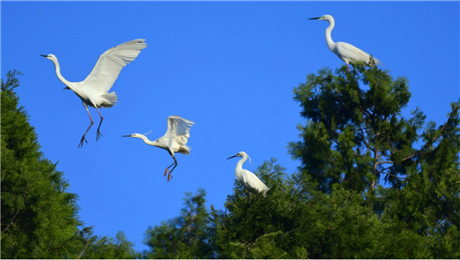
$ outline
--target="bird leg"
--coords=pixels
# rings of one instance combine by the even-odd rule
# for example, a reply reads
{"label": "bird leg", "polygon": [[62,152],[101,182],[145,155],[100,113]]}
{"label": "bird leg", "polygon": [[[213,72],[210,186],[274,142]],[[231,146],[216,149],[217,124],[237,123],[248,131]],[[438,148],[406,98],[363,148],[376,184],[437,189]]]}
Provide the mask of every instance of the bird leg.
{"label": "bird leg", "polygon": [[103,117],[97,107],[98,106],[95,106],[101,118],[101,120],[97,130],[97,134],[96,141],[98,141],[102,135],[99,130],[100,130],[100,127],[104,118]]}
{"label": "bird leg", "polygon": [[84,140],[87,144],[88,143],[85,137],[87,133],[93,124],[94,123],[91,116],[89,111],[85,103],[83,103],[85,108],[86,109],[91,121],[91,123],[82,137],[82,138],[79,144],[78,148],[82,148],[83,146],[83,142]]}
{"label": "bird leg", "polygon": [[350,70],[348,62],[347,65],[349,74],[350,72]]}
{"label": "bird leg", "polygon": [[[173,155],[174,163],[167,167],[165,171],[164,176],[166,176],[166,172],[167,174],[169,170],[168,178],[167,176],[167,181],[168,183],[173,176],[171,174],[173,170],[174,170],[177,165],[177,161]],[[174,165],[174,167],[170,170],[168,169],[172,166]]]}

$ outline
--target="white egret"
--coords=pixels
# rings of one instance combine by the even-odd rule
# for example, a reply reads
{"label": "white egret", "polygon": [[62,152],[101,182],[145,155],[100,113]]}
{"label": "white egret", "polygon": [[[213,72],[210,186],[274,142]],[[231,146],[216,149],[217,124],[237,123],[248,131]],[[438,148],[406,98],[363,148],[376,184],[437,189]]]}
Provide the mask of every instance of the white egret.
{"label": "white egret", "polygon": [[258,193],[262,192],[264,197],[265,197],[269,189],[255,174],[247,170],[242,168],[243,163],[247,160],[249,156],[243,151],[242,151],[237,154],[229,158],[226,160],[237,157],[243,157],[238,162],[235,169],[235,174],[238,181],[247,189],[252,192],[258,192]]}
{"label": "white egret", "polygon": [[54,62],[57,76],[67,87],[65,89],[72,89],[76,95],[81,98],[83,105],[88,113],[91,123],[82,138],[78,147],[83,147],[83,141],[88,143],[85,137],[94,122],[88,109],[88,105],[95,108],[98,112],[101,118],[97,132],[96,141],[103,135],[100,132],[100,127],[104,118],[101,114],[98,108],[102,107],[106,108],[114,106],[117,101],[117,96],[114,92],[108,93],[118,76],[122,68],[131,62],[137,57],[141,50],[147,47],[144,39],[136,39],[111,48],[102,54],[99,58],[94,68],[84,81],[78,82],[69,82],[61,75],[60,68],[57,57],[54,54],[40,55]]}
{"label": "white egret", "polygon": [[190,154],[191,148],[186,145],[190,136],[189,131],[192,125],[196,124],[189,120],[179,117],[181,116],[174,115],[167,118],[168,124],[167,130],[165,135],[154,141],[149,140],[146,136],[144,136],[148,134],[140,134],[136,133],[129,135],[124,135],[121,137],[128,137],[139,138],[143,140],[146,144],[161,148],[166,150],[174,160],[174,163],[167,167],[165,171],[164,176],[165,176],[171,166],[175,165],[169,172],[167,179],[168,183],[172,176],[171,174],[174,169],[177,165],[177,161],[175,157],[174,153],[180,153],[184,155]]}
{"label": "white egret", "polygon": [[[335,42],[332,40],[331,33],[335,25],[334,18],[330,15],[325,15],[315,18],[309,18],[309,20],[322,20],[329,21],[330,25],[325,32],[326,41],[329,48],[334,53],[347,64],[348,70],[350,73],[349,63],[353,63],[353,61],[363,61],[366,65],[370,66],[370,55],[356,47],[350,44],[343,42]],[[378,59],[374,58],[375,64],[382,64]]]}

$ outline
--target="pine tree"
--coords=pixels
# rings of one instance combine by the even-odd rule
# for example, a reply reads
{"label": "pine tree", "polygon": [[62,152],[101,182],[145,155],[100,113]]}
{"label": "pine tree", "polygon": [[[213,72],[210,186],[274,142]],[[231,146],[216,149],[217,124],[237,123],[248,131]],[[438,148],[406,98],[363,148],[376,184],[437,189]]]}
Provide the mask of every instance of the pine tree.
{"label": "pine tree", "polygon": [[44,158],[41,152],[34,129],[28,122],[28,115],[22,106],[18,107],[18,98],[14,90],[20,84],[17,76],[22,74],[16,71],[8,72],[6,82],[1,81],[1,200],[2,219],[1,227],[2,258],[60,258],[67,253],[66,247],[72,240],[77,229],[81,223],[77,217],[78,207],[76,203],[77,195],[66,191],[70,186],[63,176],[62,172],[56,170],[56,165]]}
{"label": "pine tree", "polygon": [[134,258],[140,256],[134,252],[132,243],[128,241],[122,232],[118,233],[115,240],[109,237],[99,237],[92,235],[92,227],[84,227],[77,215],[79,208],[76,202],[78,198],[76,194],[68,192],[70,185],[63,177],[63,173],[56,170],[56,165],[45,159],[40,149],[34,129],[28,122],[28,116],[23,106],[18,106],[20,100],[14,91],[19,85],[18,77],[22,73],[15,71],[9,71],[6,82],[1,81],[1,212],[1,258]]}
{"label": "pine tree", "polygon": [[186,197],[184,200],[185,207],[181,210],[181,215],[171,220],[165,221],[153,228],[150,226],[146,233],[145,244],[149,246],[149,250],[143,252],[143,258],[209,258],[213,256],[213,252],[212,243],[210,242],[208,213],[204,205],[206,193],[204,189],[199,189],[198,193],[192,196],[192,193],[186,193]]}
{"label": "pine tree", "polygon": [[394,80],[387,72],[374,67],[367,69],[359,63],[351,73],[347,73],[345,66],[333,73],[327,68],[319,71],[318,75],[312,74],[308,75],[307,82],[294,89],[295,98],[302,106],[301,116],[308,120],[304,126],[298,126],[301,133],[301,141],[290,143],[290,154],[301,161],[301,174],[312,178],[319,183],[319,190],[330,194],[334,185],[338,184],[345,189],[361,193],[365,198],[365,204],[372,206],[375,211],[383,216],[407,223],[412,231],[431,239],[427,246],[431,251],[433,257],[450,258],[460,256],[460,237],[457,228],[459,224],[460,189],[459,160],[458,156],[460,151],[459,116],[460,101],[452,103],[452,111],[448,116],[447,122],[439,127],[433,122],[429,122],[424,130],[426,116],[417,108],[409,118],[402,117],[401,112],[408,102],[411,95],[409,91],[408,80],[402,76]]}
{"label": "pine tree", "polygon": [[75,248],[78,253],[72,257],[79,259],[127,259],[140,258],[140,254],[136,252],[133,248],[133,243],[128,241],[127,238],[122,231],[117,232],[115,239],[107,236],[99,237],[93,234],[92,226],[81,230],[76,234],[76,240],[80,243],[75,243]]}
{"label": "pine tree", "polygon": [[385,217],[379,217],[370,206],[366,205],[364,199],[359,193],[345,189],[336,183],[329,194],[318,191],[318,184],[307,175],[295,174],[291,177],[286,176],[282,167],[276,164],[276,159],[272,158],[261,166],[255,171],[267,184],[271,188],[266,198],[261,196],[248,200],[249,195],[239,183],[235,182],[234,194],[229,197],[225,205],[225,211],[212,209],[211,213],[215,224],[215,241],[219,258],[426,258],[431,255],[424,245],[428,243],[428,238],[420,235],[408,229],[405,223]]}

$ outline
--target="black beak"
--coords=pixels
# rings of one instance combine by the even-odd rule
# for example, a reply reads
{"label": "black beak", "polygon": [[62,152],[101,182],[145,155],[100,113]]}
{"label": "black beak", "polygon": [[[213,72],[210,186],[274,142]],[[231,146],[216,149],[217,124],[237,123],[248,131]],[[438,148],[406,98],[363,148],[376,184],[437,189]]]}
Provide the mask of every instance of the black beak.
{"label": "black beak", "polygon": [[121,137],[131,137],[131,135],[124,135]]}
{"label": "black beak", "polygon": [[227,158],[227,160],[233,158],[237,157],[238,155],[237,153],[237,155]]}
{"label": "black beak", "polygon": [[48,57],[48,55],[39,55],[43,57]]}
{"label": "black beak", "polygon": [[322,17],[318,17],[314,18],[310,18],[307,20],[317,20],[321,18]]}

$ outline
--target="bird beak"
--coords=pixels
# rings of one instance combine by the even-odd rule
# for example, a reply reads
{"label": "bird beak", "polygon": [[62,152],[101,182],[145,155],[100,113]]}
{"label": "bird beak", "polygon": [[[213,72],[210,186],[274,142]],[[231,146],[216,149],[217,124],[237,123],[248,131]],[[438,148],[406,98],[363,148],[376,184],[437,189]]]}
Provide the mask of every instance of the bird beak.
{"label": "bird beak", "polygon": [[46,58],[47,57],[49,56],[47,55],[39,55]]}
{"label": "bird beak", "polygon": [[322,17],[318,17],[314,18],[310,18],[307,20],[317,20],[321,18]]}
{"label": "bird beak", "polygon": [[237,153],[237,155],[227,158],[227,160],[233,158],[237,157],[238,155]]}
{"label": "bird beak", "polygon": [[131,137],[131,135],[124,135],[121,137]]}

